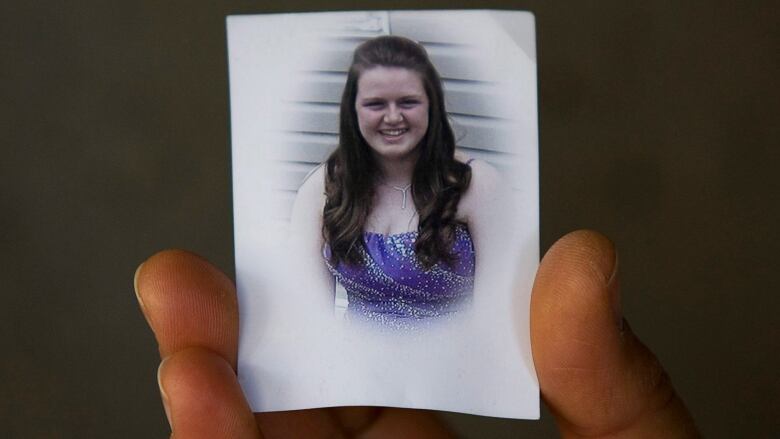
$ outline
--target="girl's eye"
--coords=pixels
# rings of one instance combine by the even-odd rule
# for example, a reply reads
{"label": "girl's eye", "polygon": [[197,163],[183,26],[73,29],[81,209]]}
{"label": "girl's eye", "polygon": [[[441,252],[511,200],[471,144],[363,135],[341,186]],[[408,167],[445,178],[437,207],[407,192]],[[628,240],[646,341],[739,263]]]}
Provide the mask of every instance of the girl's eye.
{"label": "girl's eye", "polygon": [[384,105],[380,102],[368,102],[363,105],[369,108],[381,108],[382,105]]}
{"label": "girl's eye", "polygon": [[410,108],[418,104],[418,101],[414,100],[408,100],[400,102],[400,106],[401,106],[405,108]]}

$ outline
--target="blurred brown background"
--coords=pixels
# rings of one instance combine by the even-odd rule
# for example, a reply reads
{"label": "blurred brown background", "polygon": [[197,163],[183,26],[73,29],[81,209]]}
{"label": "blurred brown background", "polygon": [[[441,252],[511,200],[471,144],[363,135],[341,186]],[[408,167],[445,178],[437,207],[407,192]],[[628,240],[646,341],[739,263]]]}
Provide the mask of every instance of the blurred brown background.
{"label": "blurred brown background", "polygon": [[[0,308],[0,338],[5,356],[0,366],[0,438],[164,437],[168,429],[158,398],[155,374],[158,360],[153,338],[136,306],[131,280],[136,265],[159,248],[182,247],[201,253],[230,273],[232,269],[232,246],[225,15],[235,13],[422,7],[411,1],[365,3],[340,1],[102,2],[87,0],[79,2],[4,1],[0,6],[0,229],[2,304]],[[780,66],[780,7],[775,1],[615,2],[427,2],[423,6],[527,9],[537,14],[540,116],[542,250],[567,231],[584,227],[602,230],[617,243],[621,256],[624,311],[634,330],[660,357],[707,438],[780,436],[780,379],[778,375],[778,209]],[[466,438],[556,437],[552,419],[546,411],[541,422],[503,420],[461,415],[445,415]]]}

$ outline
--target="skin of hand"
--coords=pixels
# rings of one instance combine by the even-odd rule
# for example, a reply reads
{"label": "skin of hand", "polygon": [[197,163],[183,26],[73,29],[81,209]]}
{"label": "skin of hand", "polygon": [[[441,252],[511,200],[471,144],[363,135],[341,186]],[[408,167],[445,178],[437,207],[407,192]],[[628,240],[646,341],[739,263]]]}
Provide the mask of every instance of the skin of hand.
{"label": "skin of hand", "polygon": [[[691,417],[655,356],[634,336],[621,314],[616,250],[609,240],[596,232],[579,231],[568,234],[553,245],[542,260],[536,276],[531,302],[531,338],[534,361],[543,398],[553,413],[563,438],[699,438]],[[330,438],[351,437],[369,439],[394,438],[449,438],[455,436],[431,411],[372,407],[348,407],[252,414],[237,380],[238,311],[235,288],[231,280],[205,260],[186,251],[166,250],[151,257],[136,270],[134,285],[139,304],[157,340],[162,361],[157,373],[163,404],[172,429],[171,438]]]}

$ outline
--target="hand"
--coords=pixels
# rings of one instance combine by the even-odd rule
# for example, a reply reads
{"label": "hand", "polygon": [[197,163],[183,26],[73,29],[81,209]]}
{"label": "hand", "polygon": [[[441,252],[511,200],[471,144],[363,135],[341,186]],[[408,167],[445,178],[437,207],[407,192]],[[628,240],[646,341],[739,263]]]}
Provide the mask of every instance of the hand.
{"label": "hand", "polygon": [[[608,239],[594,232],[580,231],[565,236],[547,252],[538,270],[531,300],[531,338],[535,364],[543,398],[551,408],[563,437],[618,438],[678,438],[698,437],[692,419],[673,389],[667,376],[653,355],[632,333],[620,315],[616,252]],[[141,308],[157,339],[162,360],[158,375],[163,402],[175,438],[274,438],[281,437],[328,438],[341,437],[380,438],[445,438],[453,436],[431,411],[365,407],[349,407],[252,414],[235,376],[238,333],[238,315],[235,288],[229,279],[206,261],[192,254],[180,251],[164,251],[151,257],[136,272],[135,287]]]}

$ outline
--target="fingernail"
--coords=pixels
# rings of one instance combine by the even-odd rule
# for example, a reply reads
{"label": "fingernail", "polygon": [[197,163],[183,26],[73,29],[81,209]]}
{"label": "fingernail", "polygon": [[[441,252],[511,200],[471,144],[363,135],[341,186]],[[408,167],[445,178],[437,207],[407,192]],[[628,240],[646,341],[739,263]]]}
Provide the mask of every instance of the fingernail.
{"label": "fingernail", "polygon": [[621,332],[623,329],[623,319],[621,301],[619,283],[619,277],[618,273],[619,267],[619,260],[617,251],[615,251],[615,260],[612,272],[607,283],[607,289],[616,325]]}
{"label": "fingernail", "polygon": [[142,309],[145,308],[144,303],[141,297],[138,292],[138,286],[137,284],[140,271],[144,264],[145,263],[141,263],[137,268],[134,274],[133,284],[135,293],[140,306]]}
{"label": "fingernail", "polygon": [[158,368],[157,377],[158,385],[166,417],[168,421],[170,427],[172,430],[172,424],[168,396],[163,387],[160,374],[162,368],[167,359],[168,358],[164,358],[161,362]]}

